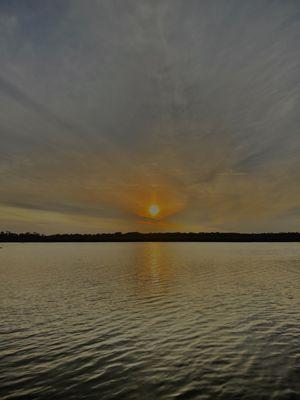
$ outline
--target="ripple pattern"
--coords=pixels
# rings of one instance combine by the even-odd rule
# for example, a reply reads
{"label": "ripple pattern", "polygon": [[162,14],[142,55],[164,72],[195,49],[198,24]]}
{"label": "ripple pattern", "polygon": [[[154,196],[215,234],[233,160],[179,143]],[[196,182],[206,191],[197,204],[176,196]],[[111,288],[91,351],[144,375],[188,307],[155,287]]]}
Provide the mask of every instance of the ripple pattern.
{"label": "ripple pattern", "polygon": [[4,400],[13,399],[102,399],[146,399],[256,399],[292,400],[300,398],[300,318],[299,314],[300,244],[236,243],[121,243],[61,244],[3,244],[0,255],[0,398]]}

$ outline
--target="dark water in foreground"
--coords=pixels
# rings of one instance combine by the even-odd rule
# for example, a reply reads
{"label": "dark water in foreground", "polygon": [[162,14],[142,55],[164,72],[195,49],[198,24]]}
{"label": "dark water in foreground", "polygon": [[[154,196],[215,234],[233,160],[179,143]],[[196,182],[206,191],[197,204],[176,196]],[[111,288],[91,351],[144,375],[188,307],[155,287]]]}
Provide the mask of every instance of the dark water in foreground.
{"label": "dark water in foreground", "polygon": [[300,327],[299,304],[300,268],[300,244],[174,243],[128,243],[62,244],[1,244],[0,253],[0,399],[139,399],[300,399]]}

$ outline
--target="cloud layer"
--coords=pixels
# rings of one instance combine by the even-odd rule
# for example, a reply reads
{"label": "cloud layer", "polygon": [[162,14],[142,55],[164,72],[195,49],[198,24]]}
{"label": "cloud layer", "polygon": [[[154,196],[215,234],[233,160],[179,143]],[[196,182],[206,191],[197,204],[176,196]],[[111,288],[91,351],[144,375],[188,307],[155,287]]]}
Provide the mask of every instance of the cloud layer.
{"label": "cloud layer", "polygon": [[[264,231],[299,230],[300,214],[300,156],[300,113],[300,5],[298,1],[205,1],[189,0],[143,1],[139,0],[97,1],[23,1],[7,0],[0,3],[0,223],[0,229],[23,230],[37,230],[42,232],[73,231],[87,232],[125,230],[219,230]],[[153,201],[160,202],[165,218],[156,222],[147,219],[146,208]]]}

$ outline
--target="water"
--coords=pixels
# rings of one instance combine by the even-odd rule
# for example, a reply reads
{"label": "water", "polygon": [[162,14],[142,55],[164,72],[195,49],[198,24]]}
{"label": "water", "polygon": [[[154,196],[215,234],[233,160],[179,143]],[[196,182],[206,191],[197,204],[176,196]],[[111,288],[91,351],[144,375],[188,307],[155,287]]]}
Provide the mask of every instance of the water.
{"label": "water", "polygon": [[300,326],[299,322],[300,244],[176,243],[121,243],[61,244],[1,244],[0,253],[0,399],[97,399],[101,400],[110,399],[295,399],[300,397]]}

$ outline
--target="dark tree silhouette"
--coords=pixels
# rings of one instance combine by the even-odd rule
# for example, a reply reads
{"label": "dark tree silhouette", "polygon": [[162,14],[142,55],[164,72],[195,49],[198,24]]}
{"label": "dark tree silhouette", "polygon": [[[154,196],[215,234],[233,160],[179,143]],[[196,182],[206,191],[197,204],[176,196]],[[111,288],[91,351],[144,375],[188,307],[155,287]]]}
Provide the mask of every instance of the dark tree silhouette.
{"label": "dark tree silhouette", "polygon": [[34,232],[18,233],[8,232],[10,231],[2,232],[0,234],[0,242],[300,242],[300,233],[296,232],[262,233],[243,233],[201,232],[197,233],[191,232],[187,233],[181,232],[153,233],[145,233],[133,232],[123,233],[119,232],[113,233],[81,234],[77,233],[45,235]]}

